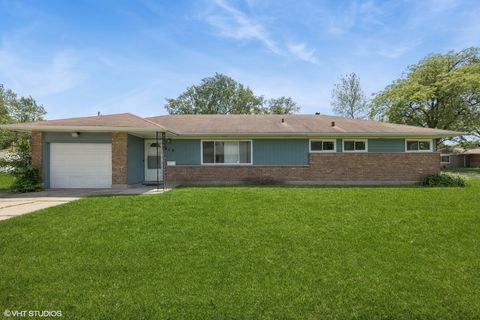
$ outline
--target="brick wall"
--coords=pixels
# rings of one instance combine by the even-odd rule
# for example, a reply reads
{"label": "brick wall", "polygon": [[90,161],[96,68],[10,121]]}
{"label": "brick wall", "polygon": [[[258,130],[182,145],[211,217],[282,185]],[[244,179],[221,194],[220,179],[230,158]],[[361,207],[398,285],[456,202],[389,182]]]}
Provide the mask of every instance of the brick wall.
{"label": "brick wall", "polygon": [[166,177],[168,184],[178,184],[220,182],[298,182],[304,181],[309,182],[418,182],[426,175],[440,170],[440,158],[439,153],[326,153],[324,154],[309,154],[309,165],[305,166],[207,166],[173,166],[167,167]]}
{"label": "brick wall", "polygon": [[112,135],[112,186],[127,186],[128,182],[128,133],[122,132],[113,132]]}
{"label": "brick wall", "polygon": [[32,165],[40,170],[40,172],[42,171],[43,157],[43,132],[33,131],[32,134],[32,142],[31,146],[32,158]]}

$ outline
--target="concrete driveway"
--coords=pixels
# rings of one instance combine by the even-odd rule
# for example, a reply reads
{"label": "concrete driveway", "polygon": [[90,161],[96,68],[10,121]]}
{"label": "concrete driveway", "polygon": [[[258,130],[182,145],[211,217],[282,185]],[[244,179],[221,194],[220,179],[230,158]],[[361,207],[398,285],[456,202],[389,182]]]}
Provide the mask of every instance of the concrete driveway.
{"label": "concrete driveway", "polygon": [[106,195],[129,195],[150,194],[163,193],[162,189],[158,190],[151,187],[140,186],[138,187],[134,187],[122,189],[54,189],[31,193],[18,194],[8,193],[0,193],[0,220],[3,220],[53,206],[64,204],[87,196]]}

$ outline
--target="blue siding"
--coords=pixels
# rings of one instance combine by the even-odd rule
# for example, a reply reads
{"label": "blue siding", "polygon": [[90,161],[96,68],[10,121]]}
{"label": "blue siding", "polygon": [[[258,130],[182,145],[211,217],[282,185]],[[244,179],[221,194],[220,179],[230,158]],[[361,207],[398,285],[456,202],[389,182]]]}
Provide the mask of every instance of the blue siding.
{"label": "blue siding", "polygon": [[45,142],[56,142],[60,143],[64,142],[81,143],[107,143],[112,141],[112,137],[111,133],[87,133],[81,132],[77,138],[72,137],[71,133],[59,132],[45,132],[44,137]]}
{"label": "blue siding", "polygon": [[368,152],[405,152],[405,140],[403,139],[368,139]]}
{"label": "blue siding", "polygon": [[309,140],[305,139],[292,139],[288,140],[278,139],[260,140],[253,140],[253,165],[308,165],[309,144]]}
{"label": "blue siding", "polygon": [[45,188],[50,188],[50,143],[111,143],[112,139],[111,137],[111,133],[82,133],[76,138],[72,138],[71,133],[61,132],[44,132],[43,155],[43,162],[42,173],[43,183]]}
{"label": "blue siding", "polygon": [[128,135],[128,184],[142,183],[144,180],[144,139],[132,135]]}
{"label": "blue siding", "polygon": [[172,139],[170,143],[167,143],[166,157],[168,161],[176,161],[177,165],[201,165],[201,140],[197,139]]}

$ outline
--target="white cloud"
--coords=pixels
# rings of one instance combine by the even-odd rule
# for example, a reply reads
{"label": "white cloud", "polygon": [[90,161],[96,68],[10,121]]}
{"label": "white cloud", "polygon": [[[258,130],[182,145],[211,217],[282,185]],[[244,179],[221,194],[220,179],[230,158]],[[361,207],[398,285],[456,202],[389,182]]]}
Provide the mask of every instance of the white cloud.
{"label": "white cloud", "polygon": [[424,0],[424,4],[426,5],[430,12],[435,14],[444,12],[449,11],[453,9],[459,5],[459,1],[457,0]]}
{"label": "white cloud", "polygon": [[235,39],[252,40],[257,40],[267,47],[271,51],[279,54],[281,52],[269,34],[261,23],[248,16],[241,11],[229,5],[224,0],[216,0],[215,2],[218,8],[222,9],[222,14],[215,14],[207,16],[207,22],[212,26],[219,30],[220,34],[223,36]]}
{"label": "white cloud", "polygon": [[77,55],[72,50],[60,50],[51,54],[47,59],[40,59],[38,55],[33,59],[30,52],[26,53],[4,39],[0,48],[0,76],[8,87],[12,87],[20,93],[41,97],[66,91],[74,87],[81,81],[83,77],[77,65],[78,61]]}
{"label": "white cloud", "polygon": [[304,61],[316,64],[318,63],[318,59],[314,56],[315,50],[313,49],[307,49],[304,43],[301,43],[297,44],[288,44],[288,48],[291,53],[296,57]]}
{"label": "white cloud", "polygon": [[380,21],[379,17],[383,15],[383,11],[378,7],[374,0],[370,0],[360,3],[357,1],[352,1],[348,7],[342,8],[341,13],[336,15],[332,12],[324,12],[325,18],[329,23],[328,31],[335,35],[342,35],[349,32],[357,26],[368,26],[373,25],[378,27],[385,25]]}
{"label": "white cloud", "polygon": [[363,44],[357,48],[356,54],[362,56],[369,56],[373,55],[391,59],[397,59],[406,54],[421,44],[421,39],[403,40],[399,39],[396,43],[393,43],[384,39],[372,38],[365,40]]}

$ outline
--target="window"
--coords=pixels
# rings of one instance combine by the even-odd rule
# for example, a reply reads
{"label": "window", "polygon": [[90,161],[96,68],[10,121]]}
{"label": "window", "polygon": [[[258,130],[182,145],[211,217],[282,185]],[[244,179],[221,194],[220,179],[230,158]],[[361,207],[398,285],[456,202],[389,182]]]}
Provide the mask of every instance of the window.
{"label": "window", "polygon": [[[162,147],[156,143],[151,143],[149,146],[147,157],[147,168],[150,169],[161,169],[162,167],[162,162],[161,155],[157,156],[157,147],[160,148]],[[161,152],[161,151],[162,150],[158,151]]]}
{"label": "window", "polygon": [[444,164],[450,164],[450,155],[448,155],[442,154],[441,157],[441,163]]}
{"label": "window", "polygon": [[431,140],[406,140],[406,151],[411,152],[425,152],[432,151],[431,148]]}
{"label": "window", "polygon": [[252,153],[251,148],[252,144],[251,141],[202,141],[202,164],[252,164]]}
{"label": "window", "polygon": [[343,140],[343,151],[348,152],[366,152],[367,150],[367,140],[363,139],[364,140],[359,140],[355,139],[357,140]]}
{"label": "window", "polygon": [[310,143],[310,152],[335,152],[336,150],[336,141],[334,140],[311,140]]}

